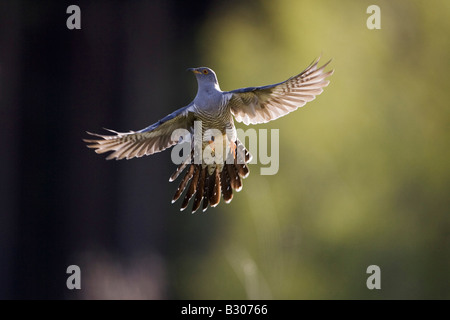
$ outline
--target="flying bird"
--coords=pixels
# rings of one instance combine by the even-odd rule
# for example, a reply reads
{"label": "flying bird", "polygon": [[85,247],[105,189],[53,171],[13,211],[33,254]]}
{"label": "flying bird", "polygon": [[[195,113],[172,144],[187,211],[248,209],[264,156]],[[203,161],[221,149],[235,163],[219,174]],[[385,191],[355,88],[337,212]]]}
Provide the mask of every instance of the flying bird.
{"label": "flying bird", "polygon": [[[233,191],[240,191],[242,187],[242,179],[247,177],[249,173],[248,163],[251,159],[251,155],[237,137],[234,119],[247,125],[265,123],[283,116],[303,106],[320,94],[329,83],[326,79],[333,74],[334,70],[324,71],[331,60],[318,68],[319,57],[308,66],[303,72],[282,82],[265,86],[243,88],[231,91],[221,91],[215,72],[207,67],[189,68],[195,75],[198,83],[198,91],[193,101],[183,108],[179,109],[151,125],[139,131],[119,132],[108,130],[114,135],[104,135],[87,132],[96,139],[84,139],[88,147],[94,149],[97,154],[112,152],[106,159],[128,159],[156,153],[181,143],[189,143],[190,151],[168,181],[174,181],[186,168],[186,172],[173,196],[172,203],[181,197],[182,193],[186,190],[180,210],[185,209],[193,197],[192,214],[202,206],[204,212],[209,206],[214,207],[218,205],[222,197],[227,204],[233,199]],[[201,125],[201,139],[195,139],[196,122]],[[207,151],[213,156],[213,161],[201,157]],[[214,129],[221,134],[209,134],[208,129]],[[191,133],[190,137],[182,133]]]}

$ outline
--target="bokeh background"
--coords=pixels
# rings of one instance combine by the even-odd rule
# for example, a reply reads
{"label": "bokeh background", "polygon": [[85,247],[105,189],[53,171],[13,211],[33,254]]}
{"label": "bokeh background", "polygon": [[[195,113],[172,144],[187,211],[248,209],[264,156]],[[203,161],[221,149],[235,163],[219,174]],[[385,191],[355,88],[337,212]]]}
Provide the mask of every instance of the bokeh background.
{"label": "bokeh background", "polygon": [[[450,71],[450,1],[425,1],[192,1],[2,1],[0,10],[0,299],[450,299],[450,91],[447,76]],[[176,185],[167,181],[174,168],[168,152],[129,161],[107,161],[84,146],[85,131],[101,132],[103,126],[121,131],[141,129],[191,101],[196,93],[196,79],[185,68],[205,65],[215,69],[223,90],[274,83],[298,73],[321,53],[323,62],[333,57],[331,84],[319,98],[287,117],[254,128],[280,129],[280,167],[277,176],[261,176],[257,164],[232,202],[196,215],[178,211],[179,204],[169,204]],[[81,6],[81,30],[66,29],[66,8],[73,3]],[[82,290],[66,289],[66,267],[72,264],[80,265]],[[381,30],[368,30],[366,8],[373,3],[381,7]],[[381,290],[367,290],[367,266],[378,265],[381,269]]]}

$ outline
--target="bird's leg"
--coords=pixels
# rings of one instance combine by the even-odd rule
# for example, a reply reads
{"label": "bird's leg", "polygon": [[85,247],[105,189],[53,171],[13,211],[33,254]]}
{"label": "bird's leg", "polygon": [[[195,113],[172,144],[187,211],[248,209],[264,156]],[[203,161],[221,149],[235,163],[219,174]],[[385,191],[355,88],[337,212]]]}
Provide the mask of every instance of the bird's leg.
{"label": "bird's leg", "polygon": [[235,142],[234,141],[230,141],[229,147],[234,159],[236,159],[236,152],[237,146]]}

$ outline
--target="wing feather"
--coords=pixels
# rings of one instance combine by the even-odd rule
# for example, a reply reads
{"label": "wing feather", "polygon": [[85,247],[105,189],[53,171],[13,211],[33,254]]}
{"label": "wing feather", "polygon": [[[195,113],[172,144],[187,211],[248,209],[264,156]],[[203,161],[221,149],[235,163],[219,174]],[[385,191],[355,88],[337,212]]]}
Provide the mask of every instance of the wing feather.
{"label": "wing feather", "polygon": [[326,72],[324,70],[331,60],[319,68],[318,63],[321,57],[319,57],[301,73],[283,82],[271,85],[260,87],[252,87],[239,89],[227,92],[231,111],[237,121],[242,122],[247,125],[252,124],[264,123],[276,119],[289,113],[303,106],[308,102],[314,100],[316,96],[322,93],[324,88],[329,84],[329,80],[324,80],[333,74],[334,70]]}
{"label": "wing feather", "polygon": [[108,129],[114,135],[103,135],[87,132],[90,135],[99,139],[83,139],[88,144],[87,147],[95,149],[95,152],[100,154],[108,152],[113,152],[105,159],[130,159],[136,157],[140,157],[162,151],[167,148],[179,142],[179,136],[172,137],[173,131],[181,128],[189,130],[193,126],[194,116],[189,108],[191,104],[172,113],[148,127],[138,131],[120,132]]}

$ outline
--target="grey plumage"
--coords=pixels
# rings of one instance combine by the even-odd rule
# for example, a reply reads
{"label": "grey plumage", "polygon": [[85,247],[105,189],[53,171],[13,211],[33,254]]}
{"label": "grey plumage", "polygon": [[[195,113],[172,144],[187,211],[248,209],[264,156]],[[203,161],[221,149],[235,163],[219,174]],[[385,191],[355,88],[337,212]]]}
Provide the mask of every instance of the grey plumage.
{"label": "grey plumage", "polygon": [[[227,204],[233,199],[233,191],[239,191],[242,187],[242,179],[249,175],[248,163],[251,159],[251,155],[237,138],[233,119],[248,125],[268,122],[290,113],[313,99],[330,83],[326,78],[333,74],[333,70],[324,72],[329,62],[318,68],[318,58],[301,73],[280,83],[261,87],[249,87],[225,92],[221,91],[214,71],[205,67],[189,69],[197,76],[198,90],[195,98],[189,105],[176,111],[142,130],[123,133],[109,130],[114,135],[103,135],[87,132],[97,138],[83,140],[99,154],[111,152],[106,159],[129,159],[159,152],[180,142],[183,136],[171,134],[177,129],[184,129],[193,133],[195,121],[202,121],[202,137],[209,128],[219,130],[226,145],[235,148],[224,149],[225,158],[234,157],[234,163],[194,163],[194,152],[180,164],[170,178],[173,182],[185,170],[187,171],[181,180],[172,200],[173,203],[180,198],[183,192],[187,190],[180,209],[185,210],[189,202],[193,198],[192,212],[198,210],[202,204],[203,212],[210,206],[214,207],[219,203],[221,195]],[[209,146],[213,141],[202,141],[202,151]]]}

